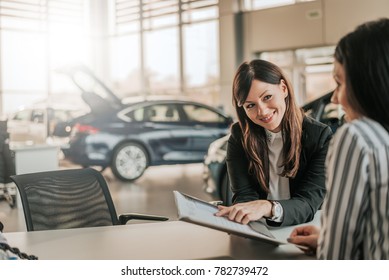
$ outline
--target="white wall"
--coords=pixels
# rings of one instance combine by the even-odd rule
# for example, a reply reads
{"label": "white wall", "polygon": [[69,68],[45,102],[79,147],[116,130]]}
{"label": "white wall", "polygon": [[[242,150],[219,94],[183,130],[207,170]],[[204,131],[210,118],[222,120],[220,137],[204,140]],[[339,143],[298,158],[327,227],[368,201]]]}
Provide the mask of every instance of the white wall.
{"label": "white wall", "polygon": [[358,25],[364,22],[377,19],[383,17],[389,17],[389,0],[324,0],[324,6],[323,10],[325,16],[323,21],[324,25],[324,32],[325,42],[328,44],[336,44],[341,37],[354,29]]}
{"label": "white wall", "polygon": [[[307,46],[324,45],[322,9],[322,1],[316,1],[314,2],[309,2],[250,12],[246,14],[247,18],[245,29],[247,29],[247,34],[245,40],[248,48],[249,54],[260,51],[279,50],[297,48]],[[315,13],[319,15],[315,17],[308,17],[309,13]]]}
{"label": "white wall", "polygon": [[[266,51],[284,50],[308,47],[314,47],[330,45],[335,45],[342,36],[351,31],[358,25],[366,21],[377,19],[381,17],[389,17],[389,0],[319,0],[312,2],[302,2],[294,5],[272,8],[245,13],[243,20],[243,42],[237,42],[243,44],[244,53],[242,55],[245,61],[253,58],[255,53]],[[233,76],[239,63],[236,54],[236,40],[239,36],[234,32],[235,20],[234,16],[238,0],[224,0],[219,2],[220,14],[220,75],[221,87],[220,100],[226,111],[233,114],[234,111],[231,104],[231,92]]]}
{"label": "white wall", "polygon": [[359,24],[369,20],[373,20],[382,17],[389,17],[389,0],[320,0],[312,2],[303,2],[298,4],[256,11],[247,13],[245,22],[246,36],[245,40],[246,46],[245,51],[245,55],[248,59],[254,52],[292,49],[306,47],[311,47],[329,45],[335,45],[341,37],[355,28]]}

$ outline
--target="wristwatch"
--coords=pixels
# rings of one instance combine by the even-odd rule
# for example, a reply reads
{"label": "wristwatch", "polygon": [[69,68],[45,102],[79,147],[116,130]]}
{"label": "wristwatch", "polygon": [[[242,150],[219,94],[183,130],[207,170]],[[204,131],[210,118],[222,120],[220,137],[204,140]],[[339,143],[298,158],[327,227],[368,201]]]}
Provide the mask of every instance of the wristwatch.
{"label": "wristwatch", "polygon": [[270,201],[272,204],[272,208],[271,215],[272,215],[270,219],[271,220],[275,220],[279,218],[282,214],[283,210],[281,204],[277,201]]}

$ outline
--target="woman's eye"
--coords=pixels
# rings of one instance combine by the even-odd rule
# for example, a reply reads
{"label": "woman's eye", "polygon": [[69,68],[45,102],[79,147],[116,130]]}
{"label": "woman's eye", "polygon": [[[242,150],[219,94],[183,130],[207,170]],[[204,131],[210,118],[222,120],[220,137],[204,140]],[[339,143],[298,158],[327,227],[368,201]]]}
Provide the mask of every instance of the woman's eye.
{"label": "woman's eye", "polygon": [[246,107],[246,109],[250,109],[254,107],[254,104],[248,104]]}
{"label": "woman's eye", "polygon": [[267,95],[263,97],[263,100],[267,101],[267,100],[271,99],[272,96],[271,95]]}

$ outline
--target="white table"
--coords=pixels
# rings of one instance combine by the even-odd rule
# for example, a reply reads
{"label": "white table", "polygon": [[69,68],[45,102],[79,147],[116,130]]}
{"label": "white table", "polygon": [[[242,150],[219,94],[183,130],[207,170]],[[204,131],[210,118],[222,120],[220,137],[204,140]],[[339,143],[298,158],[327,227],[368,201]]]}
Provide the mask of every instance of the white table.
{"label": "white table", "polygon": [[[298,248],[291,244],[278,246],[274,246],[263,242],[240,237],[204,227],[180,221],[154,222],[139,224],[129,224],[122,226],[116,226],[60,230],[4,233],[11,246],[18,247],[21,251],[34,255],[43,260],[81,260],[85,259],[92,260],[146,260],[150,259],[167,260],[210,259],[266,259],[270,260],[283,259],[307,259],[311,258],[302,253]],[[286,227],[270,230],[277,239],[285,240],[289,235],[293,227]],[[312,224],[320,223],[317,214]]]}

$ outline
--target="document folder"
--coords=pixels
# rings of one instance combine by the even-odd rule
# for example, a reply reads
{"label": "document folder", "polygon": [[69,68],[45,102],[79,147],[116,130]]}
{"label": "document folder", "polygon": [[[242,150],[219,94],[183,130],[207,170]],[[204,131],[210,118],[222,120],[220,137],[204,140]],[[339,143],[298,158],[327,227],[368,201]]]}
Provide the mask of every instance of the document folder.
{"label": "document folder", "polygon": [[214,215],[218,211],[218,207],[199,199],[177,191],[173,191],[178,212],[178,219],[187,222],[203,226],[233,234],[249,238],[258,240],[275,245],[289,244],[288,243],[275,239],[266,226],[260,222],[251,222],[247,225],[245,225],[232,221],[225,217],[219,217]]}

